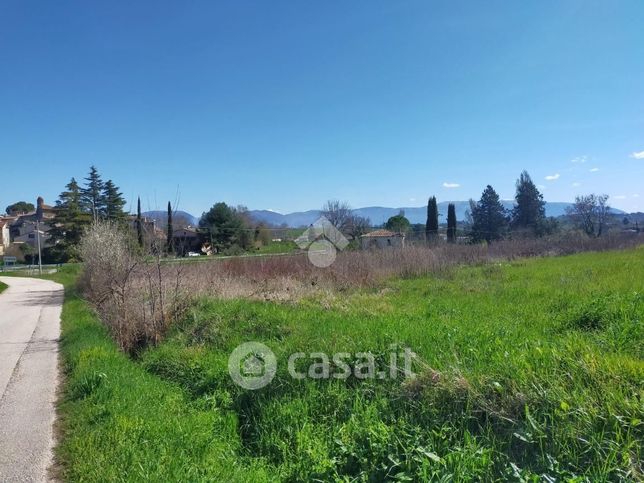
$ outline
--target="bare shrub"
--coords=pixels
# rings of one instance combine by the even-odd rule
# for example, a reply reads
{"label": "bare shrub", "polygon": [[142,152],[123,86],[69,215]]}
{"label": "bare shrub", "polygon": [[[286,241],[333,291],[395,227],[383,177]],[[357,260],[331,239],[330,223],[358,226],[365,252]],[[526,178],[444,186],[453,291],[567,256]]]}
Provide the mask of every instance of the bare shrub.
{"label": "bare shrub", "polygon": [[138,254],[129,234],[112,223],[100,222],[92,225],[84,234],[79,245],[79,253],[84,263],[84,267],[80,280],[80,287],[84,295],[96,308],[102,321],[109,329],[122,350],[131,352],[147,344],[159,342],[168,327],[182,312],[186,307],[188,302],[181,281],[182,266],[161,269],[160,259],[156,258],[156,263],[145,263]]}

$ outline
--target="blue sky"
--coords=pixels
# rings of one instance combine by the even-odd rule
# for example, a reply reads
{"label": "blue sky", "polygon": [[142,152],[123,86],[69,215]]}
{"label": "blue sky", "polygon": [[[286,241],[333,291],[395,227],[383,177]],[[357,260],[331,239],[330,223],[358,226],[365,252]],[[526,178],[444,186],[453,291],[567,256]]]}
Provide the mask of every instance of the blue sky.
{"label": "blue sky", "polygon": [[145,208],[162,208],[180,192],[180,208],[198,215],[216,201],[286,212],[320,207],[329,198],[348,200],[352,206],[422,206],[433,193],[442,201],[478,198],[486,183],[492,184],[503,198],[511,198],[518,173],[526,168],[549,201],[571,201],[577,193],[609,193],[613,207],[644,211],[644,4],[641,0],[599,1],[566,0],[514,1],[361,1],[97,2],[31,2],[4,0],[0,4],[0,210],[12,202],[42,195],[51,204],[71,177],[82,178],[94,163],[105,177],[114,179],[130,202],[140,195]]}

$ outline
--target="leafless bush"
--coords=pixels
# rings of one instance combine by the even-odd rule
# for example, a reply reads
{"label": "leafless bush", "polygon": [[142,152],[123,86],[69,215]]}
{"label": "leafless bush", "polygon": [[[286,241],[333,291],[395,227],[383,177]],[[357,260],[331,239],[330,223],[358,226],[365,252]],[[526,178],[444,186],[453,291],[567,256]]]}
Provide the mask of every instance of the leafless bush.
{"label": "leafless bush", "polygon": [[111,223],[96,223],[91,226],[82,237],[79,249],[84,265],[80,281],[80,287],[87,299],[94,304],[102,321],[106,324],[121,349],[130,352],[149,343],[157,343],[170,324],[186,308],[187,302],[181,282],[182,267],[178,266],[162,270],[159,257],[155,263],[145,263],[132,245],[130,235]]}

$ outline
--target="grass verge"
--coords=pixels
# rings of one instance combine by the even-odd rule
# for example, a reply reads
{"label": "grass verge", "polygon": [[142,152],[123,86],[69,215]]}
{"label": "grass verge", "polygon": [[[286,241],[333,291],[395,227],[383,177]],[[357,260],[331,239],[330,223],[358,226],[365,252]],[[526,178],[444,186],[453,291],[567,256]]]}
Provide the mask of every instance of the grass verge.
{"label": "grass verge", "polygon": [[230,442],[237,439],[235,415],[215,410],[210,404],[192,401],[181,388],[149,373],[118,350],[90,307],[75,291],[76,270],[65,270],[58,274],[48,277],[65,285],[65,300],[62,315],[62,337],[60,346],[65,382],[59,407],[59,442],[56,453],[60,476],[64,481],[193,481],[205,479],[268,481],[265,471],[257,465],[240,466]]}
{"label": "grass verge", "polygon": [[9,287],[5,284],[1,282],[0,283],[0,293],[1,293],[7,288]]}

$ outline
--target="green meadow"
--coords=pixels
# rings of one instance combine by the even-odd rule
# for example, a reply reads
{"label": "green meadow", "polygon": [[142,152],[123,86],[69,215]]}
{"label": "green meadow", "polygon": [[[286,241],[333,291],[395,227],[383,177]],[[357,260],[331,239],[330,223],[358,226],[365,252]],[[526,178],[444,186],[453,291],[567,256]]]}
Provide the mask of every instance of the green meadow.
{"label": "green meadow", "polygon": [[[644,346],[644,247],[623,251],[581,254],[458,268],[429,277],[391,280],[374,288],[327,292],[294,303],[201,299],[161,343],[131,358],[119,352],[92,310],[74,291],[74,271],[54,276],[66,284],[62,345],[65,387],[60,408],[58,458],[60,477],[70,480],[97,481],[177,480],[186,481],[461,481],[465,480],[566,481],[642,480]],[[416,377],[293,379],[286,365],[291,353],[350,353],[349,366],[355,370],[360,352],[372,352],[378,367],[389,367],[391,353],[408,347],[416,354],[412,366]],[[237,345],[254,340],[268,345],[278,358],[277,374],[269,385],[254,392],[235,386],[228,372],[228,357]],[[311,359],[298,359],[298,369],[304,372]]]}

